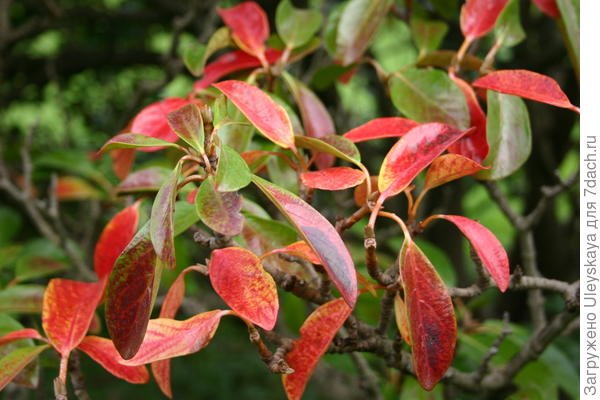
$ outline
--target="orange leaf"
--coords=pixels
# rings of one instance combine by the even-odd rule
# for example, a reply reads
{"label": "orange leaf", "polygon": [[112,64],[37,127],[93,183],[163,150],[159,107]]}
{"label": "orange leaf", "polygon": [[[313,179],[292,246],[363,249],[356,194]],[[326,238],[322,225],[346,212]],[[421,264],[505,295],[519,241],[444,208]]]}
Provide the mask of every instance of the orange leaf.
{"label": "orange leaf", "polygon": [[45,339],[41,336],[37,330],[29,328],[23,328],[6,334],[0,338],[0,346],[10,343],[17,340],[26,339],[34,339],[41,340],[45,341]]}
{"label": "orange leaf", "polygon": [[136,356],[129,360],[121,361],[125,365],[141,365],[179,356],[190,354],[198,351],[205,347],[210,342],[218,327],[221,317],[232,313],[228,310],[213,310],[208,312],[202,313],[183,321],[161,318],[150,320],[143,342]]}
{"label": "orange leaf", "polygon": [[322,169],[318,171],[311,171],[302,173],[301,176],[302,183],[306,186],[312,188],[324,190],[341,190],[354,187],[360,184],[364,180],[365,176],[363,172],[357,169],[342,166],[340,167],[335,167]]}
{"label": "orange leaf", "polygon": [[235,247],[213,250],[208,266],[211,284],[220,297],[238,314],[243,318],[267,330],[272,330],[276,322],[279,305],[276,285],[273,279],[263,268],[259,258],[251,252],[246,249]]}
{"label": "orange leaf", "polygon": [[445,154],[435,159],[431,164],[427,172],[425,180],[424,190],[428,190],[434,188],[443,184],[460,178],[466,176],[471,175],[483,169],[487,169],[487,168],[468,158],[458,154]]}
{"label": "orange leaf", "polygon": [[282,376],[283,386],[289,400],[300,400],[307,383],[321,357],[326,351],[337,332],[353,310],[347,305],[343,299],[336,299],[320,306],[309,316],[300,329],[300,338],[296,340],[292,349],[286,356],[287,363],[295,372]]}
{"label": "orange leaf", "polygon": [[67,176],[57,178],[56,187],[56,198],[60,201],[76,201],[90,199],[96,199],[101,196],[100,192],[97,190],[85,180],[79,177]]}
{"label": "orange leaf", "polygon": [[284,253],[289,254],[293,256],[307,260],[313,264],[322,265],[322,261],[319,257],[308,244],[304,241],[297,241],[283,248],[275,249],[270,251],[262,256],[261,259],[273,254]]}
{"label": "orange leaf", "polygon": [[247,1],[226,9],[218,8],[217,11],[225,23],[232,31],[232,38],[241,49],[250,54],[262,60],[265,60],[265,50],[264,43],[269,35],[269,25],[267,17],[263,9],[256,3],[251,1]]}
{"label": "orange leaf", "polygon": [[50,342],[63,357],[67,357],[71,350],[79,344],[87,332],[93,317],[95,310],[101,299],[104,285],[98,282],[89,283],[63,279],[51,279],[46,289],[43,300],[42,323],[43,328]]}
{"label": "orange leaf", "polygon": [[86,336],[77,348],[84,352],[109,372],[115,376],[133,384],[142,384],[148,382],[149,378],[148,372],[145,366],[126,366],[121,364],[122,359],[114,346],[112,341],[105,338],[94,336]]}
{"label": "orange leaf", "polygon": [[396,324],[401,335],[403,339],[408,345],[412,344],[410,337],[409,323],[407,313],[406,306],[402,298],[401,298],[397,292],[394,299],[394,309]]}
{"label": "orange leaf", "polygon": [[151,370],[156,382],[163,394],[169,398],[173,397],[172,393],[171,384],[170,374],[171,366],[171,359],[164,359],[166,360],[161,360],[151,363]]}

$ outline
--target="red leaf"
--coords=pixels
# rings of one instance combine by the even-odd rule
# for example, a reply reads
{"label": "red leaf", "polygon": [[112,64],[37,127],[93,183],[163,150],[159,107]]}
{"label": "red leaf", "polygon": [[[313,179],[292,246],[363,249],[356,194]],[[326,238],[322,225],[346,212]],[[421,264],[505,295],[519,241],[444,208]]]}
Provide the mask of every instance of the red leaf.
{"label": "red leaf", "polygon": [[118,351],[124,359],[128,359],[134,356],[142,342],[150,316],[152,304],[160,271],[156,272],[157,262],[157,257],[148,233],[148,224],[146,224],[136,235],[121,254],[115,263],[113,271],[109,278],[105,314],[108,331]]}
{"label": "red leaf", "polygon": [[181,162],[179,162],[159,190],[154,200],[152,207],[150,219],[150,234],[151,240],[157,255],[163,264],[171,269],[175,267],[174,230],[174,222],[173,220],[175,200],[177,196],[177,190],[178,182],[181,172]]}
{"label": "red leaf", "polygon": [[504,8],[508,0],[467,0],[462,7],[460,17],[460,24],[462,32],[466,39],[471,41],[485,35],[493,28],[498,17]]}
{"label": "red leaf", "polygon": [[422,387],[430,391],[443,376],[446,371],[452,363],[457,335],[457,326],[452,301],[443,282],[427,258],[411,240],[403,250],[404,254],[401,258],[401,272],[410,331],[413,365],[417,378]]}
{"label": "red leaf", "polygon": [[202,313],[183,321],[163,318],[155,319],[151,320],[148,326],[144,340],[138,352],[134,358],[121,362],[125,365],[141,365],[179,356],[190,354],[198,351],[205,347],[212,339],[219,325],[221,317],[232,313],[228,310],[213,310],[211,311]]}
{"label": "red leaf", "polygon": [[466,217],[451,215],[438,215],[437,218],[445,219],[455,224],[470,242],[473,248],[484,266],[496,283],[500,291],[503,292],[507,289],[510,282],[510,274],[508,257],[504,248],[494,234],[481,224]]}
{"label": "red leaf", "polygon": [[[172,130],[168,124],[167,119],[167,114],[191,102],[183,98],[166,98],[166,99],[152,103],[141,110],[134,118],[131,123],[130,132],[157,138],[171,142],[176,142],[179,138]],[[149,152],[162,149],[159,147],[148,147],[138,149],[141,151]]]}
{"label": "red leaf", "polygon": [[169,398],[173,397],[172,393],[170,376],[171,364],[170,359],[166,359],[151,363],[151,370],[156,382],[163,394]]}
{"label": "red leaf", "polygon": [[130,172],[134,162],[136,153],[134,149],[116,149],[110,152],[110,156],[112,160],[112,167],[113,171],[117,177],[121,180],[125,179]]}
{"label": "red leaf", "polygon": [[[199,91],[210,86],[224,76],[239,71],[252,68],[260,67],[261,63],[259,59],[242,51],[237,50],[223,54],[205,66],[202,79],[194,83],[194,90]],[[269,64],[274,64],[280,57],[283,52],[269,48],[266,51],[266,59]]]}
{"label": "red leaf", "polygon": [[353,307],[356,301],[357,291],[356,273],[352,259],[344,243],[335,229],[323,216],[308,204],[293,194],[280,188],[273,184],[254,175],[253,181],[278,208],[282,213],[298,230],[304,239],[315,252],[323,262],[323,266],[334,283],[348,304]]}
{"label": "red leaf", "polygon": [[380,205],[387,198],[403,191],[422,170],[452,144],[462,136],[471,131],[463,131],[445,124],[437,123],[428,123],[413,128],[397,142],[387,154],[382,164],[378,180],[378,186],[381,194],[378,201]]}
{"label": "red leaf", "polygon": [[322,261],[315,253],[309,245],[304,241],[298,241],[284,247],[272,250],[262,256],[261,260],[270,255],[283,253],[307,260],[313,264],[322,265]]}
{"label": "red leaf", "polygon": [[161,167],[151,167],[136,171],[128,175],[117,187],[118,193],[125,193],[149,191],[158,191],[171,172],[169,169]]}
{"label": "red leaf", "polygon": [[263,9],[255,2],[247,1],[226,9],[218,8],[217,11],[225,23],[232,31],[232,38],[241,49],[250,54],[264,61],[264,54],[265,50],[264,43],[269,35],[269,25],[267,17]]}
{"label": "red leaf", "polygon": [[513,95],[563,108],[567,108],[579,113],[579,108],[573,105],[555,80],[547,76],[526,70],[502,70],[492,72],[485,76],[480,78],[473,82],[474,87],[487,89],[502,93]]}
{"label": "red leaf", "polygon": [[386,117],[382,118],[377,118],[370,121],[347,132],[342,136],[355,143],[377,139],[402,136],[418,125],[418,123],[410,119],[398,117]]}
{"label": "red leaf", "polygon": [[127,366],[121,364],[122,359],[114,346],[113,342],[108,339],[95,336],[86,336],[77,348],[84,352],[109,372],[115,376],[133,384],[142,384],[148,382],[149,378],[149,374],[145,366]]}
{"label": "red leaf", "polygon": [[292,349],[286,356],[287,363],[295,372],[282,376],[283,386],[289,400],[299,400],[302,396],[307,383],[321,357],[326,351],[335,335],[353,310],[341,299],[336,299],[320,306],[309,316],[300,329],[300,338],[296,340]]}
{"label": "red leaf", "polygon": [[212,85],[217,88],[235,104],[246,117],[262,134],[275,143],[284,148],[289,148],[294,149],[294,135],[291,122],[285,110],[260,89],[254,86],[241,81],[229,80]]}
{"label": "red leaf", "polygon": [[238,314],[243,318],[267,330],[272,330],[276,322],[279,305],[276,286],[274,280],[264,269],[259,258],[251,252],[246,249],[235,247],[213,250],[208,266],[211,284],[220,297]]}
{"label": "red leaf", "polygon": [[139,218],[139,201],[124,209],[115,215],[104,228],[96,244],[94,255],[94,268],[99,280],[101,280],[106,277],[111,273],[116,260],[129,242],[133,239]]}
{"label": "red leaf", "polygon": [[41,340],[45,341],[45,339],[41,336],[37,330],[29,328],[23,328],[6,334],[0,338],[0,346],[19,340],[24,339],[34,339]]}
{"label": "red leaf", "polygon": [[533,0],[533,3],[544,13],[549,16],[553,18],[556,18],[560,17],[560,11],[557,5],[556,0]]}
{"label": "red leaf", "polygon": [[51,279],[44,294],[42,317],[42,325],[48,339],[54,347],[63,357],[67,357],[71,350],[79,344],[87,332],[93,317],[94,312],[102,297],[103,287],[101,283],[89,283],[63,279]]}
{"label": "red leaf", "polygon": [[456,154],[445,154],[435,159],[432,163],[426,174],[424,190],[428,190],[434,188],[443,184],[477,172],[486,168],[472,160],[463,156]]}
{"label": "red leaf", "polygon": [[453,81],[462,91],[465,97],[469,109],[470,121],[470,126],[476,128],[473,132],[465,136],[452,145],[448,147],[448,151],[453,153],[460,154],[466,157],[474,160],[480,163],[487,157],[489,150],[489,146],[487,141],[486,122],[486,116],[480,106],[474,91],[468,83],[452,74],[450,76]]}
{"label": "red leaf", "polygon": [[85,180],[81,178],[72,176],[64,176],[57,179],[55,191],[57,200],[62,201],[76,201],[90,199],[96,199],[101,196],[100,192],[93,187]]}
{"label": "red leaf", "polygon": [[311,171],[302,173],[301,176],[302,183],[306,186],[312,188],[326,190],[341,190],[357,186],[366,178],[363,172],[357,169],[342,166],[323,169],[318,171]]}

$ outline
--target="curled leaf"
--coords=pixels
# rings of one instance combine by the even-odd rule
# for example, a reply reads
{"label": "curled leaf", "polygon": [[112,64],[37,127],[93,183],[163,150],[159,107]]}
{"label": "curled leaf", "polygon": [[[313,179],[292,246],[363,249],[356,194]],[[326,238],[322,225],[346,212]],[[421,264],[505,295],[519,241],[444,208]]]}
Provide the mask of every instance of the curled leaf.
{"label": "curled leaf", "polygon": [[418,123],[410,119],[398,117],[384,117],[374,119],[345,133],[343,137],[350,140],[355,143],[383,138],[396,137],[402,136],[413,128],[418,125]]}
{"label": "curled leaf", "polygon": [[348,167],[333,167],[315,171],[303,172],[300,177],[304,185],[311,188],[326,190],[341,190],[357,186],[365,179],[364,173],[360,170]]}

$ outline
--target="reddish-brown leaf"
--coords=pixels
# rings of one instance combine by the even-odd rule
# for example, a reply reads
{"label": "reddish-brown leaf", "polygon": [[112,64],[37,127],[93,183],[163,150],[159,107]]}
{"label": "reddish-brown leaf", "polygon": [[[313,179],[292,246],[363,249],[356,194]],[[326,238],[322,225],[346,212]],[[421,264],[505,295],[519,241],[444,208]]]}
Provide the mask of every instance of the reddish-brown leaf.
{"label": "reddish-brown leaf", "polygon": [[37,330],[29,328],[23,328],[6,334],[0,338],[0,346],[10,343],[17,340],[26,339],[34,339],[41,340],[45,341],[45,339],[41,336]]}
{"label": "reddish-brown leaf", "polygon": [[262,256],[261,258],[264,258],[270,255],[283,253],[307,260],[313,264],[322,265],[322,261],[315,253],[309,245],[304,241],[298,241],[284,247],[272,250]]}
{"label": "reddish-brown leaf", "polygon": [[135,158],[135,153],[136,153],[134,149],[115,149],[109,153],[112,160],[112,167],[113,171],[117,177],[121,180],[125,179],[130,172],[133,166]]}
{"label": "reddish-brown leaf", "polygon": [[155,251],[162,263],[171,269],[175,267],[174,230],[174,223],[173,219],[175,202],[177,195],[177,187],[181,171],[182,162],[179,162],[159,190],[154,200],[151,212],[150,221],[150,235]]}
{"label": "reddish-brown leaf", "polygon": [[44,294],[42,317],[42,325],[48,339],[53,346],[63,357],[67,357],[71,350],[79,344],[87,332],[94,315],[95,310],[101,299],[103,291],[103,284],[97,282],[89,283],[63,279],[51,279]]}
{"label": "reddish-brown leaf", "polygon": [[462,32],[466,39],[471,41],[485,35],[493,28],[498,17],[504,8],[508,0],[467,0],[461,9],[460,20],[460,24]]}
{"label": "reddish-brown leaf", "polygon": [[532,100],[579,112],[579,108],[573,105],[555,80],[547,76],[534,72],[526,70],[500,70],[492,72],[485,76],[480,78],[473,82],[473,86],[498,92],[513,95]]}
{"label": "reddish-brown leaf", "polygon": [[128,359],[134,356],[142,342],[150,316],[153,299],[160,271],[156,272],[157,262],[157,257],[148,232],[148,224],[146,224],[136,235],[121,254],[114,264],[114,269],[109,278],[105,314],[108,331],[118,351],[124,359]]}
{"label": "reddish-brown leaf", "polygon": [[308,204],[293,194],[273,184],[254,175],[253,181],[278,208],[282,213],[298,230],[304,239],[315,252],[323,262],[323,266],[334,283],[348,304],[353,308],[357,295],[357,288],[356,273],[352,259],[344,243],[335,229],[323,216]]}
{"label": "reddish-brown leaf", "polygon": [[151,370],[155,380],[161,391],[169,398],[173,398],[172,392],[170,374],[171,367],[171,363],[170,359],[165,359],[151,363]]}
{"label": "reddish-brown leaf", "polygon": [[84,179],[73,176],[64,176],[57,179],[56,183],[55,194],[58,201],[76,201],[90,199],[97,199],[102,196],[100,192]]}
{"label": "reddish-brown leaf", "polygon": [[352,311],[342,299],[336,299],[320,306],[307,318],[300,329],[300,338],[296,340],[292,349],[285,358],[289,366],[294,372],[287,375],[282,375],[283,386],[289,400],[299,400],[302,396],[307,383],[311,376],[320,358],[326,351],[335,335]]}
{"label": "reddish-brown leaf", "polygon": [[448,147],[448,151],[454,153],[459,154],[472,159],[480,163],[486,158],[489,152],[489,146],[487,141],[486,124],[486,116],[480,106],[474,91],[468,83],[452,74],[450,76],[453,81],[462,91],[465,97],[469,109],[470,121],[470,126],[476,128],[473,132],[463,137],[452,145]]}
{"label": "reddish-brown leaf", "polygon": [[[259,59],[240,50],[236,50],[224,54],[205,66],[202,79],[194,83],[194,90],[199,91],[207,88],[224,76],[239,71],[252,68],[260,67],[261,63]],[[282,52],[274,49],[268,48],[265,54],[266,59],[269,64],[274,64],[280,57]]]}
{"label": "reddish-brown leaf", "polygon": [[294,136],[291,122],[285,110],[260,89],[252,85],[241,81],[229,80],[212,85],[217,88],[237,106],[246,117],[262,134],[275,143],[284,148],[294,148]]}
{"label": "reddish-brown leaf", "polygon": [[170,127],[179,137],[196,150],[200,152],[204,152],[204,125],[201,113],[199,107],[195,104],[188,104],[171,112],[166,116]]}
{"label": "reddish-brown leaf", "polygon": [[463,131],[445,124],[437,123],[428,123],[413,128],[396,143],[387,154],[382,164],[378,180],[378,187],[381,194],[377,202],[382,203],[387,198],[403,191],[421,171],[453,143],[469,131]]}
{"label": "reddish-brown leaf", "polygon": [[431,164],[427,172],[425,180],[424,190],[428,190],[434,188],[443,184],[477,172],[487,168],[470,159],[458,154],[445,154],[435,159]]}
{"label": "reddish-brown leaf", "polygon": [[213,179],[209,178],[202,182],[198,190],[195,198],[196,210],[203,223],[213,230],[221,234],[229,236],[234,236],[238,234],[242,231],[244,218],[240,211],[242,206],[242,199],[238,192],[220,192],[215,189]]}
{"label": "reddish-brown leaf", "polygon": [[400,137],[418,125],[418,123],[410,119],[399,117],[385,117],[374,119],[347,132],[342,136],[356,143],[383,138]]}
{"label": "reddish-brown leaf", "polygon": [[96,244],[94,255],[94,268],[99,281],[106,277],[111,273],[116,260],[127,245],[133,238],[136,230],[139,218],[139,201],[124,209],[115,215],[104,228]]}
{"label": "reddish-brown leaf", "polygon": [[455,224],[469,241],[477,254],[482,264],[490,274],[501,292],[503,292],[507,289],[510,282],[510,274],[508,256],[503,246],[491,231],[479,223],[475,221],[465,217],[453,215],[438,215],[437,218],[445,219]]}
{"label": "reddish-brown leaf", "polygon": [[311,171],[302,173],[301,176],[302,183],[306,186],[310,188],[326,190],[341,190],[357,186],[366,178],[363,172],[357,169],[341,166],[343,167],[333,167],[324,169],[317,171]]}
{"label": "reddish-brown leaf", "polygon": [[401,272],[410,331],[413,365],[417,378],[422,387],[430,391],[443,376],[446,371],[452,363],[457,335],[457,326],[451,298],[446,287],[430,262],[414,242],[410,241],[406,246],[401,257]]}
{"label": "reddish-brown leaf", "polygon": [[[130,132],[137,133],[171,142],[176,142],[178,137],[172,130],[168,124],[167,119],[167,114],[189,103],[189,100],[182,98],[168,98],[149,105],[142,109],[134,118],[131,123]],[[148,147],[139,150],[149,152],[161,149],[161,147]]]}
{"label": "reddish-brown leaf", "polygon": [[213,310],[196,315],[186,320],[180,321],[171,319],[163,318],[154,319],[150,321],[143,343],[135,357],[129,360],[121,361],[125,365],[141,365],[179,356],[190,354],[198,351],[205,347],[212,339],[219,325],[220,319],[225,315],[231,314],[230,310]]}
{"label": "reddish-brown leaf", "polygon": [[276,322],[279,305],[276,285],[272,277],[264,270],[259,258],[251,252],[245,249],[237,247],[213,250],[208,266],[211,284],[220,297],[238,314],[243,318],[267,330],[272,330]]}
{"label": "reddish-brown leaf", "polygon": [[560,11],[557,5],[556,0],[532,0],[535,5],[544,13],[549,16],[553,18],[557,18],[560,17]]}
{"label": "reddish-brown leaf", "polygon": [[265,11],[256,3],[251,1],[247,1],[226,9],[218,8],[217,11],[225,23],[232,31],[232,38],[239,47],[246,52],[264,61],[264,54],[265,50],[264,43],[269,35],[269,24]]}
{"label": "reddish-brown leaf", "polygon": [[105,369],[113,375],[130,383],[137,384],[142,384],[148,382],[149,378],[149,374],[145,366],[127,366],[121,364],[122,359],[111,340],[105,338],[94,336],[86,336],[77,348],[84,352]]}
{"label": "reddish-brown leaf", "polygon": [[129,193],[149,191],[158,191],[171,172],[169,169],[161,167],[150,167],[136,171],[128,175],[117,187],[117,191],[120,193]]}

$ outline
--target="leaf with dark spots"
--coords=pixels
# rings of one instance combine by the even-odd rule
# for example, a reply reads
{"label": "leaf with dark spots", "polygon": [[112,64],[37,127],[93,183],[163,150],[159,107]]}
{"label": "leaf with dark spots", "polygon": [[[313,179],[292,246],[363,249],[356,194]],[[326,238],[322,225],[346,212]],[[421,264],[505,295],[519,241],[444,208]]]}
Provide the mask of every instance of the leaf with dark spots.
{"label": "leaf with dark spots", "polygon": [[158,191],[171,172],[169,169],[161,167],[150,167],[136,171],[128,175],[116,188],[119,193],[133,193],[151,191]]}
{"label": "leaf with dark spots", "polygon": [[42,325],[47,337],[54,348],[65,358],[81,341],[87,332],[97,307],[102,297],[104,285],[99,282],[89,283],[63,279],[52,279],[47,286],[44,296],[42,315]]}
{"label": "leaf with dark spots", "polygon": [[430,391],[443,376],[452,363],[457,335],[457,326],[452,301],[446,287],[431,263],[414,242],[410,241],[406,245],[401,260],[401,273],[405,296],[405,300],[409,324],[410,336],[412,344],[412,354],[413,366],[418,380],[422,387]]}
{"label": "leaf with dark spots", "polygon": [[410,119],[399,117],[385,117],[374,119],[347,132],[342,136],[356,143],[383,138],[400,137],[418,125],[418,123]]}
{"label": "leaf with dark spots", "polygon": [[307,383],[315,369],[320,358],[326,351],[337,332],[353,310],[341,299],[336,299],[320,306],[307,318],[300,329],[300,338],[295,341],[292,349],[285,358],[289,366],[295,372],[282,376],[283,386],[289,400],[297,400],[301,399]]}
{"label": "leaf with dark spots", "polygon": [[487,34],[494,26],[498,17],[504,8],[508,0],[467,0],[461,9],[460,20],[461,31],[467,40],[471,41]]}
{"label": "leaf with dark spots", "polygon": [[193,104],[188,104],[174,111],[170,112],[167,116],[168,123],[172,130],[183,140],[197,151],[201,153],[204,152],[204,124],[200,110],[197,105],[192,103]]}
{"label": "leaf with dark spots", "polygon": [[323,262],[323,266],[334,283],[348,304],[353,308],[357,295],[357,286],[356,273],[352,259],[344,243],[335,229],[324,217],[308,204],[293,194],[261,178],[254,176],[253,181],[259,188],[277,207],[281,212],[297,229],[301,235]]}
{"label": "leaf with dark spots", "polygon": [[105,313],[107,328],[116,348],[124,359],[128,359],[134,356],[142,343],[150,315],[160,276],[159,262],[150,238],[148,222],[136,235],[117,259],[107,287],[107,296]]}
{"label": "leaf with dark spots", "polygon": [[326,190],[342,190],[357,186],[365,179],[364,173],[360,170],[348,167],[333,167],[315,171],[311,171],[302,173],[301,176],[302,183],[306,186],[312,188]]}
{"label": "leaf with dark spots", "polygon": [[153,204],[150,219],[150,234],[153,246],[160,260],[170,269],[174,268],[175,264],[174,235],[173,217],[175,200],[177,195],[177,187],[181,171],[182,164],[178,163],[170,175],[165,181],[157,194]]}
{"label": "leaf with dark spots", "polygon": [[445,154],[435,159],[431,164],[426,174],[425,181],[424,190],[428,190],[439,186],[446,183],[460,178],[466,176],[470,175],[487,168],[470,159],[457,154]]}
{"label": "leaf with dark spots", "polygon": [[227,236],[234,236],[240,233],[242,229],[244,219],[240,211],[242,206],[241,196],[236,192],[218,192],[214,187],[214,180],[211,178],[206,178],[199,187],[195,202],[196,206],[196,210],[203,223],[216,232],[220,233]]}
{"label": "leaf with dark spots", "polygon": [[230,247],[226,248],[213,250],[208,266],[210,280],[213,287],[226,304],[241,317],[267,330],[272,330],[277,320],[279,305],[276,285],[272,277],[264,270],[259,258],[251,252],[245,249],[237,247]]}

